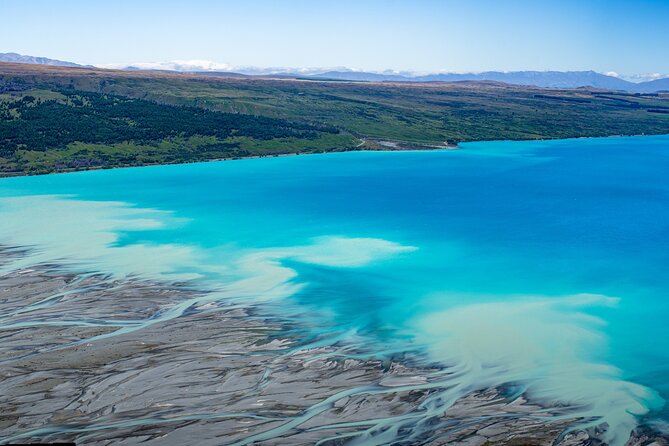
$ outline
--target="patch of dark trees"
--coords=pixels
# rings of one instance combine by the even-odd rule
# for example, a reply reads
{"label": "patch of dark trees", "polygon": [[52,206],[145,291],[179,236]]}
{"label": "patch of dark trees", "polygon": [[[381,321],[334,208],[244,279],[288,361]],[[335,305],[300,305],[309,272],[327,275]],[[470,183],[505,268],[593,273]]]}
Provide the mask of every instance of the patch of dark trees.
{"label": "patch of dark trees", "polygon": [[25,85],[13,82],[8,81],[0,78],[0,93],[15,92],[19,92],[27,90],[29,88]]}
{"label": "patch of dark trees", "polygon": [[584,98],[572,98],[559,96],[555,96],[540,94],[536,94],[535,93],[534,98],[547,99],[556,100],[565,102],[582,103],[591,103],[592,101],[588,99]]}
{"label": "patch of dark trees", "polygon": [[102,144],[112,144],[129,141],[139,144],[145,144],[175,137],[211,136],[223,139],[234,136],[242,136],[260,140],[293,137],[303,139],[314,139],[325,133],[339,133],[335,127],[306,122],[296,122],[262,116],[217,112],[194,107],[166,105],[144,100],[90,92],[73,92],[61,91],[68,98],[67,102],[52,100],[43,101],[30,96],[11,102],[0,103],[0,156],[8,157],[18,149],[41,151],[64,148],[69,144],[75,142]]}

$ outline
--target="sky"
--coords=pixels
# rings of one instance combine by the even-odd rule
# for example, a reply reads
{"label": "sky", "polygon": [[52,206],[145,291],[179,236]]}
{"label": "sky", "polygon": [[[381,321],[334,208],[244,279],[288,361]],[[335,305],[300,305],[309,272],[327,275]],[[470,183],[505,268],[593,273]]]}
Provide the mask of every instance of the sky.
{"label": "sky", "polygon": [[100,66],[125,65],[141,62],[187,61],[196,60],[212,61],[236,67],[342,67],[378,71],[389,69],[422,72],[450,71],[587,70],[625,74],[669,73],[669,0],[289,0],[188,0],[124,0],[106,1],[80,0],[1,0],[0,52],[14,52]]}

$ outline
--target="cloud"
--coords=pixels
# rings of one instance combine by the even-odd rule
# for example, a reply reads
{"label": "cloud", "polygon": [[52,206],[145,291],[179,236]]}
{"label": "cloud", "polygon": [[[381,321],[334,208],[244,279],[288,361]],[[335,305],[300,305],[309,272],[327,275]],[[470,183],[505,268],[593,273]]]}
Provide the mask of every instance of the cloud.
{"label": "cloud", "polygon": [[99,66],[103,68],[117,69],[136,68],[144,70],[159,70],[182,71],[186,72],[191,71],[232,71],[235,67],[225,63],[221,63],[205,60],[173,60],[175,61],[155,62],[141,62],[129,64],[108,64]]}
{"label": "cloud", "polygon": [[642,73],[644,74],[622,75],[620,76],[622,79],[637,83],[642,82],[652,81],[658,79],[669,78],[669,74],[653,73]]}
{"label": "cloud", "polygon": [[364,71],[359,69],[352,69],[345,67],[265,67],[241,66],[207,60],[171,60],[173,61],[151,62],[138,62],[126,64],[117,63],[115,64],[105,64],[99,65],[100,68],[117,69],[165,70],[183,72],[234,72],[246,74],[261,75],[284,74],[296,74],[309,75],[318,74],[329,71]]}

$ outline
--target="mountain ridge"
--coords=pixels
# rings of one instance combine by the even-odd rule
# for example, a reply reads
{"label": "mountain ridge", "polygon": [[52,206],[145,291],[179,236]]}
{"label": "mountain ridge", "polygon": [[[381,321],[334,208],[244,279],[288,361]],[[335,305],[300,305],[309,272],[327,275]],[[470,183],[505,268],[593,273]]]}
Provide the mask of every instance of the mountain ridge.
{"label": "mountain ridge", "polygon": [[86,67],[91,68],[91,65],[82,65],[72,62],[53,59],[45,57],[24,55],[12,52],[0,53],[0,62],[19,63],[42,65],[60,66],[69,67]]}
{"label": "mountain ridge", "polygon": [[[166,68],[151,68],[132,65],[117,68],[132,71],[159,71],[190,73],[224,77],[259,77],[274,76],[326,80],[336,80],[362,82],[445,82],[468,81],[496,81],[514,85],[533,86],[545,88],[572,88],[589,87],[638,93],[656,93],[662,91],[669,91],[669,77],[662,78],[636,83],[614,76],[590,70],[582,71],[543,71],[529,70],[504,72],[500,71],[493,71],[461,73],[435,73],[415,75],[409,72],[384,72],[356,71],[343,68],[321,71],[314,69],[307,71],[295,69],[262,69],[247,67],[223,69],[209,69],[185,63],[175,65],[172,69]],[[90,65],[83,65],[61,60],[23,55],[16,53],[0,53],[0,62],[4,62],[73,67],[95,68]],[[209,64],[215,67],[219,65]]]}
{"label": "mountain ridge", "polygon": [[386,81],[399,82],[443,82],[466,81],[494,81],[517,85],[530,85],[547,88],[570,88],[589,87],[636,92],[651,92],[653,85],[664,85],[655,81],[636,83],[592,71],[518,71],[510,72],[490,71],[479,73],[443,73],[414,76],[407,76],[403,75],[362,72],[329,71],[320,74],[309,76],[321,79],[325,78],[341,80],[371,81],[380,82]]}

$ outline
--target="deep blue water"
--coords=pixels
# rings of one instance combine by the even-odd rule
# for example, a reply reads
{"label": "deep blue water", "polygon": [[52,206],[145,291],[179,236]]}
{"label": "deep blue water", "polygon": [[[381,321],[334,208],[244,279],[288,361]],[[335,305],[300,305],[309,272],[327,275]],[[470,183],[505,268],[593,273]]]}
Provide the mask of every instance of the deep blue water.
{"label": "deep blue water", "polygon": [[192,279],[204,286],[221,290],[221,299],[262,303],[308,322],[311,336],[326,333],[365,346],[380,355],[409,350],[425,353],[430,361],[467,370],[462,391],[510,382],[522,383],[532,397],[578,405],[584,416],[602,417],[621,438],[640,414],[655,423],[669,422],[663,401],[669,397],[669,136],[462,144],[462,150],[419,152],[356,152],[97,171],[0,180],[0,244],[36,245],[35,261],[60,260],[113,272],[167,279]]}

